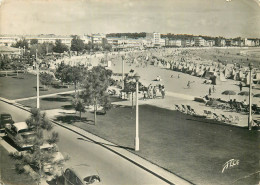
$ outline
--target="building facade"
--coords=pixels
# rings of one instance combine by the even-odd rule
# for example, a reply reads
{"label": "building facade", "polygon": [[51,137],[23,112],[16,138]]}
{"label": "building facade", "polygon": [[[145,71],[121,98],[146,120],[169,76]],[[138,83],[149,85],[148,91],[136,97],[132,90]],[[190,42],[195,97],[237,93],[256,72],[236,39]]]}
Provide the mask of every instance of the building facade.
{"label": "building facade", "polygon": [[161,39],[161,34],[157,32],[152,32],[154,33],[146,33],[146,39],[149,41],[151,41],[153,46],[160,46],[161,42],[160,43]]}

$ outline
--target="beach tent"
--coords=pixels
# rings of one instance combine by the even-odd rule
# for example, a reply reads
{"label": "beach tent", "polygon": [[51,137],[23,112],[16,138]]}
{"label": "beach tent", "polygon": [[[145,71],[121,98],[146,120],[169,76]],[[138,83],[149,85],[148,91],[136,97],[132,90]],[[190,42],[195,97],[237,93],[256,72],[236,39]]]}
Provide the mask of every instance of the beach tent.
{"label": "beach tent", "polygon": [[205,71],[203,75],[201,76],[207,79],[211,79],[209,78],[214,75],[214,72],[212,71]]}

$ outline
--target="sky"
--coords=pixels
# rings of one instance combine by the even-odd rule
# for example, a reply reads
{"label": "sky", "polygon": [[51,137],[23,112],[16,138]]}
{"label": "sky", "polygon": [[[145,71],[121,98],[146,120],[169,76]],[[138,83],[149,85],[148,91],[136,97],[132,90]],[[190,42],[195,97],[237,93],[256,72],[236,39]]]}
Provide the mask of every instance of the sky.
{"label": "sky", "polygon": [[260,38],[260,0],[232,0],[230,3],[225,0],[0,0],[0,34],[48,34],[67,35],[76,34],[78,35],[92,33],[115,33],[138,32],[158,32],[163,33],[186,34],[216,36],[222,36],[232,38],[237,37]]}

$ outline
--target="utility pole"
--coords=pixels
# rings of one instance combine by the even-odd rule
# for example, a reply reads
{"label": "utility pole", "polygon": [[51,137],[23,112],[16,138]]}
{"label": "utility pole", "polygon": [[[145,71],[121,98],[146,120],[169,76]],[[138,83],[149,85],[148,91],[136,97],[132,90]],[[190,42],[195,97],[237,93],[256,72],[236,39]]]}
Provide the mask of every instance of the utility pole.
{"label": "utility pole", "polygon": [[137,72],[134,76],[134,77],[136,81],[136,130],[135,145],[135,151],[139,151],[139,112],[138,97],[139,85],[139,81],[140,77],[138,73]]}
{"label": "utility pole", "polygon": [[39,91],[39,65],[37,61],[37,48],[36,50],[36,54],[35,57],[36,55],[35,59],[36,65],[37,79],[37,109],[41,108],[40,107]]}
{"label": "utility pole", "polygon": [[251,130],[252,128],[252,73],[253,65],[251,62],[249,65],[249,109],[248,124],[248,129]]}

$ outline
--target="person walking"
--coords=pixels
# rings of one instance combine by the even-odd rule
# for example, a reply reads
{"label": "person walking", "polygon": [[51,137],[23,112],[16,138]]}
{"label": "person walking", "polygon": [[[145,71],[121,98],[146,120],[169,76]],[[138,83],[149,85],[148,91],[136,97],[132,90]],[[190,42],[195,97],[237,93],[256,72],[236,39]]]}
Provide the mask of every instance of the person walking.
{"label": "person walking", "polygon": [[190,88],[190,81],[188,81],[187,86],[187,88]]}
{"label": "person walking", "polygon": [[214,84],[212,88],[213,93],[217,92],[216,91]]}
{"label": "person walking", "polygon": [[165,89],[163,85],[161,89],[162,99],[164,99],[165,95]]}
{"label": "person walking", "polygon": [[209,97],[211,94],[211,86],[209,89]]}
{"label": "person walking", "polygon": [[241,82],[240,83],[239,85],[240,91],[242,91],[243,86]]}
{"label": "person walking", "polygon": [[154,86],[153,89],[153,98],[156,98],[156,86]]}

